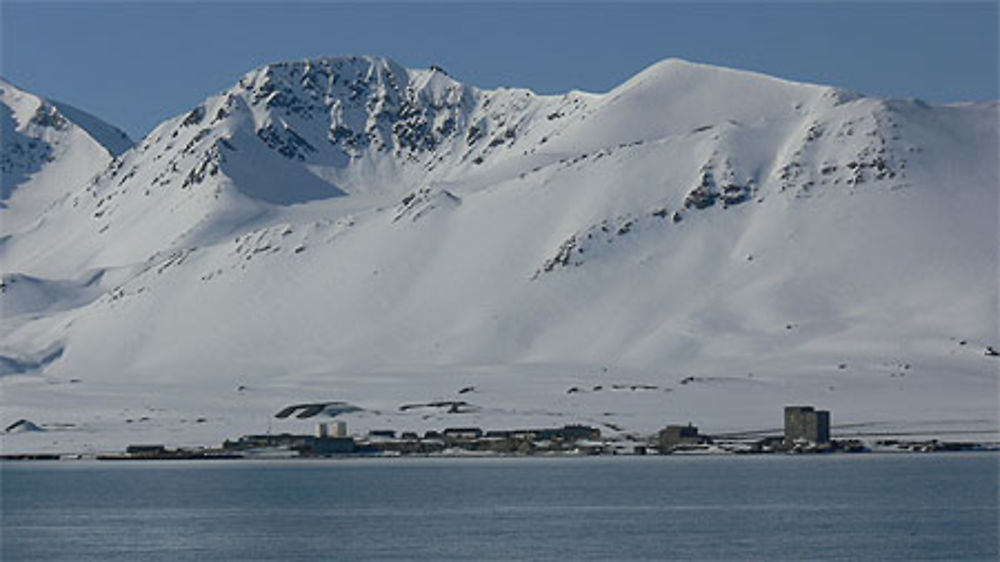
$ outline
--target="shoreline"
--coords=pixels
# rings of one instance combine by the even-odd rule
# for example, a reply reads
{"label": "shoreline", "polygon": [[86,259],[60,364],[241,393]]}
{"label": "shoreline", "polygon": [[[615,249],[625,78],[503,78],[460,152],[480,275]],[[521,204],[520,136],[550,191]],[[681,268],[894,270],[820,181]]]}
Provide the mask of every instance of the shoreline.
{"label": "shoreline", "polygon": [[1000,454],[1000,444],[978,444],[967,448],[945,448],[930,450],[883,448],[852,451],[795,452],[789,451],[759,452],[698,451],[603,454],[591,454],[571,451],[530,454],[475,452],[419,454],[352,453],[320,456],[305,456],[294,454],[257,454],[245,455],[223,454],[185,454],[159,457],[147,456],[130,456],[126,454],[66,453],[22,453],[0,454],[0,464],[32,462],[51,463],[118,463],[138,464],[143,462],[172,463],[192,462],[216,464],[222,462],[255,462],[348,461],[366,460],[390,462],[395,460],[418,459],[578,459],[685,458],[790,458],[891,456],[910,455],[917,456],[967,454]]}

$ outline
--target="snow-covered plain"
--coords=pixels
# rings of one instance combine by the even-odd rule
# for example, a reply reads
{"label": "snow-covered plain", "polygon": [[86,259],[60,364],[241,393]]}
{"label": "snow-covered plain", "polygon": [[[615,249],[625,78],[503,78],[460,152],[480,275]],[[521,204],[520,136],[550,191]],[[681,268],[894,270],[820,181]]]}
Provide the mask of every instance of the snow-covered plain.
{"label": "snow-covered plain", "polygon": [[[612,434],[647,434],[669,423],[693,422],[709,433],[780,427],[782,406],[802,403],[830,409],[839,431],[956,432],[996,440],[999,360],[986,352],[997,346],[998,190],[997,103],[932,106],[916,100],[882,100],[840,90],[668,58],[609,92],[543,96],[517,89],[482,90],[457,82],[440,69],[411,70],[375,57],[345,57],[275,64],[250,72],[231,88],[163,124],[124,153],[106,139],[112,128],[88,118],[53,161],[4,178],[0,366],[4,425],[25,417],[47,430],[3,435],[4,452],[109,450],[140,442],[207,446],[244,433],[310,430],[315,420],[276,420],[272,414],[293,402],[346,401],[364,410],[342,415],[351,429],[421,430],[473,425],[499,429],[589,422]],[[22,137],[50,134],[25,127],[32,109],[11,101],[8,92],[31,96],[3,83],[5,111]],[[462,413],[403,405],[463,399]],[[105,156],[71,156],[100,145]]]}

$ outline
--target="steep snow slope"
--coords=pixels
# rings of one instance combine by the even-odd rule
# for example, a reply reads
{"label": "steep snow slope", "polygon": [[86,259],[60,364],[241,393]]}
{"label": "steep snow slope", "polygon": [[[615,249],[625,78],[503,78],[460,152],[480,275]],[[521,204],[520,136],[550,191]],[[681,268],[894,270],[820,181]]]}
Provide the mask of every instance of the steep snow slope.
{"label": "steep snow slope", "polygon": [[[74,424],[75,431],[10,436],[4,445],[52,448],[156,439],[175,443],[214,442],[234,433],[262,430],[269,414],[294,401],[346,400],[366,409],[348,416],[352,426],[422,429],[456,425],[518,426],[580,421],[639,432],[690,419],[711,430],[777,426],[785,403],[805,402],[833,408],[835,422],[948,425],[996,432],[998,360],[984,351],[997,345],[997,105],[931,106],[915,101],[883,101],[839,90],[673,60],[658,63],[609,93],[539,96],[524,90],[484,91],[460,84],[438,70],[412,71],[380,58],[351,57],[272,65],[245,75],[236,86],[161,126],[88,185],[6,240],[2,252],[5,272],[1,378],[11,417]],[[400,410],[402,404],[451,398],[468,385],[472,413]]]}
{"label": "steep snow slope", "polygon": [[71,106],[45,99],[24,91],[0,78],[0,130],[2,134],[2,155],[0,161],[0,236],[23,229],[25,222],[35,219],[46,206],[75,189],[107,166],[111,159],[127,150],[133,143],[123,132]]}

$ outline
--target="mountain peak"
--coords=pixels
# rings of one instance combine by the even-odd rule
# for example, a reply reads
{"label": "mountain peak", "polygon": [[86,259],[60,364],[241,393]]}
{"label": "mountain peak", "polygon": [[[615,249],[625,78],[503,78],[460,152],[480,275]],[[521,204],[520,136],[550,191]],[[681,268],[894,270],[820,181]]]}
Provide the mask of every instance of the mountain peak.
{"label": "mountain peak", "polygon": [[134,144],[126,133],[94,116],[71,105],[28,92],[0,76],[0,102],[11,110],[11,117],[15,120],[17,129],[22,130],[32,125],[58,128],[76,126],[83,130],[112,156],[118,156]]}
{"label": "mountain peak", "polygon": [[321,80],[363,80],[367,81],[405,76],[407,73],[406,69],[397,63],[385,57],[349,55],[345,56],[319,57],[270,63],[262,66],[246,74],[240,82],[245,87],[266,83],[270,80],[296,81],[304,85]]}
{"label": "mountain peak", "polygon": [[[78,186],[73,181],[82,183],[105,167],[111,160],[132,146],[132,142],[125,133],[87,113],[67,104],[50,100],[22,89],[0,77],[0,131],[2,135],[2,154],[0,158],[0,208],[5,210],[2,222],[3,232],[14,230],[35,219],[40,211]],[[77,178],[70,182],[69,177]]]}
{"label": "mountain peak", "polygon": [[656,83],[684,82],[699,85],[704,84],[716,87],[747,87],[782,86],[795,89],[826,89],[830,87],[779,78],[771,75],[753,71],[690,61],[679,58],[671,57],[652,64],[642,70],[618,88],[622,89],[634,84],[651,82]]}

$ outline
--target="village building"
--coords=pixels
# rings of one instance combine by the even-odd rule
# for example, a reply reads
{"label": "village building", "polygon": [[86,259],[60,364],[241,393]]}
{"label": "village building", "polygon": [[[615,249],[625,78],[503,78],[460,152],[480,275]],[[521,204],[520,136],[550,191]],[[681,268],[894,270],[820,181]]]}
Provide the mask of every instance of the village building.
{"label": "village building", "polygon": [[337,454],[348,454],[356,452],[357,446],[353,438],[347,437],[326,437],[312,439],[307,445],[299,450],[300,454],[304,456],[327,456]]}
{"label": "village building", "polygon": [[330,423],[330,435],[333,437],[348,437],[347,429],[347,425],[345,421],[341,421]]}
{"label": "village building", "polygon": [[481,438],[483,435],[483,431],[477,427],[467,427],[463,428],[447,428],[442,432],[442,436],[447,440],[473,440]]}
{"label": "village building", "polygon": [[830,422],[829,411],[817,410],[810,406],[786,406],[784,412],[784,441],[787,447],[797,442],[806,442],[816,444],[825,444],[830,442],[830,434],[829,430]]}
{"label": "village building", "polygon": [[570,442],[584,440],[600,440],[600,430],[589,426],[579,425],[566,425],[561,428],[552,428],[531,430],[534,434],[534,439],[539,440],[562,441]]}
{"label": "village building", "polygon": [[707,436],[698,434],[698,428],[690,423],[686,426],[680,425],[669,425],[658,433],[658,446],[661,453],[668,453],[678,449],[711,443],[711,439]]}
{"label": "village building", "polygon": [[537,430],[531,429],[520,429],[518,430],[512,430],[509,432],[511,440],[512,439],[530,441],[535,441],[538,437]]}
{"label": "village building", "polygon": [[135,457],[160,457],[166,455],[167,451],[165,445],[128,445],[126,448],[126,454]]}
{"label": "village building", "polygon": [[305,446],[315,437],[308,435],[296,435],[288,433],[283,433],[279,434],[254,434],[241,436],[238,440],[234,441],[226,440],[223,444],[223,448],[229,450],[242,450],[262,448],[286,448],[291,449]]}
{"label": "village building", "polygon": [[511,439],[513,436],[513,432],[509,430],[488,430],[485,434],[485,438],[490,439]]}
{"label": "village building", "polygon": [[331,437],[347,437],[347,427],[346,422],[340,421],[335,422],[317,423],[316,428],[316,437],[322,438]]}
{"label": "village building", "polygon": [[235,441],[226,440],[223,444],[223,449],[229,451],[246,451],[255,449],[272,448],[284,449],[298,452],[301,456],[326,456],[334,454],[345,454],[357,452],[358,448],[353,438],[347,437],[334,437],[319,435],[325,431],[317,427],[317,435],[298,435],[286,433],[273,435],[269,434],[244,435]]}

